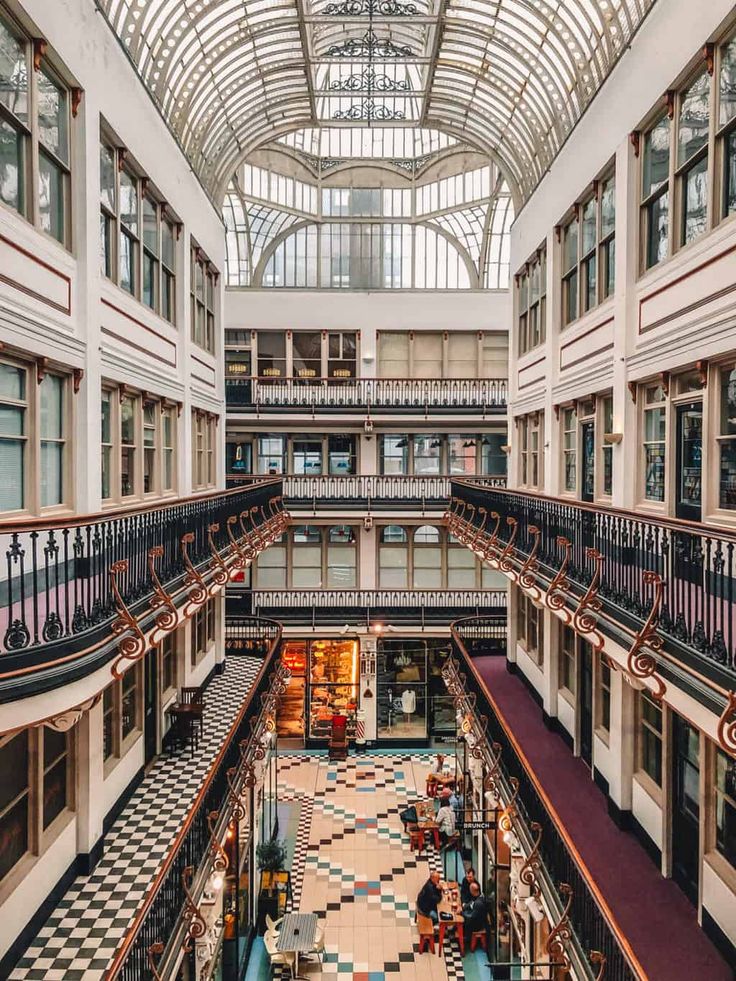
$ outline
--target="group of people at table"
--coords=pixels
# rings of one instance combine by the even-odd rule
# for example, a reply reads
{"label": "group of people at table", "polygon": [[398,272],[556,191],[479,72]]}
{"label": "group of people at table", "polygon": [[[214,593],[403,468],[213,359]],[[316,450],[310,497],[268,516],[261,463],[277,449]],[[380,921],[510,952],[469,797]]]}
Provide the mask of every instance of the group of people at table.
{"label": "group of people at table", "polygon": [[441,942],[444,934],[442,927],[451,924],[458,926],[462,925],[462,934],[457,933],[462,953],[466,943],[471,942],[474,935],[482,935],[482,947],[487,950],[487,934],[489,930],[488,904],[476,879],[473,867],[467,869],[465,877],[461,883],[458,892],[457,883],[443,882],[439,872],[433,872],[418,894],[416,902],[417,913],[441,927]]}

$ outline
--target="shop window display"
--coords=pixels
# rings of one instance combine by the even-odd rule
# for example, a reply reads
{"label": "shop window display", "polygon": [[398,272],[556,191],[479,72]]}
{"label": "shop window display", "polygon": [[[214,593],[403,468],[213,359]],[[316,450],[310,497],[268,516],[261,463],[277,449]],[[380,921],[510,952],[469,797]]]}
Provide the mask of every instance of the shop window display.
{"label": "shop window display", "polygon": [[348,716],[348,737],[355,738],[355,715],[358,703],[359,661],[357,639],[325,640],[289,640],[284,645],[282,657],[292,673],[278,717],[278,735],[290,738],[325,740],[329,738],[333,714],[342,714]]}
{"label": "shop window display", "polygon": [[454,726],[454,715],[446,697],[446,692],[441,675],[442,663],[447,654],[447,643],[441,640],[404,639],[381,641],[379,648],[377,689],[378,739],[390,739],[427,738],[429,732],[438,727],[444,731]]}

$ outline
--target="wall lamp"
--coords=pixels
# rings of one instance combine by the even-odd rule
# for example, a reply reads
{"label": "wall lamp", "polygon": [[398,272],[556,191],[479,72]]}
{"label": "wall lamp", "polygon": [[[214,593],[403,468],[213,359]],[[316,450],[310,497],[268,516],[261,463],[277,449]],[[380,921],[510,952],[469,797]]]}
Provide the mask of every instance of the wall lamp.
{"label": "wall lamp", "polygon": [[603,435],[603,442],[608,445],[616,445],[622,442],[623,434],[617,432],[615,433],[607,433]]}

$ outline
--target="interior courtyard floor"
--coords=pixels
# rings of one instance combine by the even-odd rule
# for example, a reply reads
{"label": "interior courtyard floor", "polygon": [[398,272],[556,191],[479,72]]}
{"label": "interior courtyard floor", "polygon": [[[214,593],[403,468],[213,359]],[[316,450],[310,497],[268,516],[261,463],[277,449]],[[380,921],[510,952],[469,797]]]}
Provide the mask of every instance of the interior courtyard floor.
{"label": "interior courtyard floor", "polygon": [[[360,981],[445,981],[457,978],[488,981],[487,956],[479,950],[462,958],[455,939],[446,944],[443,955],[418,952],[418,934],[414,919],[416,896],[433,868],[453,878],[463,870],[442,869],[443,858],[431,847],[419,854],[411,852],[398,815],[408,803],[425,796],[425,780],[430,767],[430,754],[405,752],[353,754],[344,762],[328,762],[326,756],[299,753],[279,756],[280,823],[290,851],[294,910],[317,913],[326,935],[324,961],[300,959],[299,973],[310,979],[335,974]],[[266,981],[271,971],[261,938],[254,945],[248,969],[247,981]],[[298,821],[286,814],[293,808],[298,810]],[[452,865],[456,856],[446,859]]]}

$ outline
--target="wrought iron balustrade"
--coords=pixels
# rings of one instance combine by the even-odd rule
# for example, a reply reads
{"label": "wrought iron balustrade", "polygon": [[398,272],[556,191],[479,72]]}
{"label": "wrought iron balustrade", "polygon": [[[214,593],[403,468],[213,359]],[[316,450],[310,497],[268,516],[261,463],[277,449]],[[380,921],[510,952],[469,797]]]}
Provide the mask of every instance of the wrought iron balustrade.
{"label": "wrought iron balustrade", "polygon": [[479,614],[492,609],[505,616],[506,606],[506,590],[438,589],[294,589],[274,590],[256,589],[244,595],[234,603],[252,603],[252,612],[266,614],[287,624],[338,625],[351,624],[356,625],[389,624],[446,625],[464,611]]}
{"label": "wrought iron balustrade", "polygon": [[462,641],[470,657],[497,654],[505,654],[507,649],[508,618],[504,615],[489,615],[469,617],[455,621],[452,626],[454,631]]}
{"label": "wrought iron balustrade", "polygon": [[226,403],[233,409],[242,408],[258,412],[294,409],[340,412],[350,411],[367,412],[399,411],[464,413],[480,411],[505,412],[507,401],[507,380],[502,378],[428,379],[370,378],[274,378],[253,377],[226,380]]}
{"label": "wrought iron balustrade", "polygon": [[[559,818],[550,808],[548,801],[529,764],[496,709],[495,703],[480,679],[466,645],[465,637],[471,637],[475,630],[470,620],[466,619],[452,625],[452,640],[455,663],[451,662],[442,670],[449,688],[455,688],[485,727],[482,738],[497,749],[493,757],[498,772],[484,772],[487,785],[498,786],[501,778],[506,788],[515,780],[514,811],[528,829],[534,824],[540,828],[538,855],[543,868],[532,874],[538,879],[541,870],[556,887],[563,883],[570,888],[568,914],[572,935],[564,941],[555,958],[574,955],[572,943],[591,961],[596,962],[598,953],[604,957],[606,981],[638,981],[643,975],[610,911],[599,899],[600,894],[590,874],[581,863]],[[486,628],[481,621],[477,628],[482,631]],[[591,977],[597,976],[597,970],[591,969]]]}
{"label": "wrought iron balustrade", "polygon": [[120,619],[122,611],[139,621],[164,615],[212,578],[222,577],[229,563],[248,564],[286,525],[288,518],[282,507],[281,480],[263,479],[251,486],[180,499],[167,504],[147,505],[90,515],[8,522],[0,526],[0,546],[5,560],[0,567],[0,651],[5,679],[53,664],[90,661],[91,654],[104,648],[112,637],[131,627]]}
{"label": "wrought iron balustrade", "polygon": [[221,825],[237,815],[243,795],[253,777],[254,766],[262,757],[259,745],[269,707],[282,691],[286,673],[279,661],[281,629],[277,622],[252,618],[250,630],[268,640],[263,664],[253,686],[244,701],[153,883],[124,938],[106,975],[108,981],[152,981],[151,950],[159,950],[158,966],[175,966],[178,950],[171,948],[183,940],[188,920],[191,926],[196,920],[191,907],[191,896],[185,887],[185,870],[192,869],[195,876],[216,853],[210,815],[215,812]]}
{"label": "wrought iron balustrade", "polygon": [[552,607],[575,611],[585,599],[583,612],[594,613],[590,602],[600,602],[599,627],[605,632],[612,622],[622,624],[631,634],[645,630],[650,639],[659,635],[666,651],[709,668],[711,676],[732,687],[736,663],[736,534],[723,528],[672,519],[652,517],[613,508],[576,503],[549,497],[478,486],[475,481],[452,481],[451,507],[447,516],[448,523],[477,554],[513,569],[513,576],[536,582],[552,593]]}

